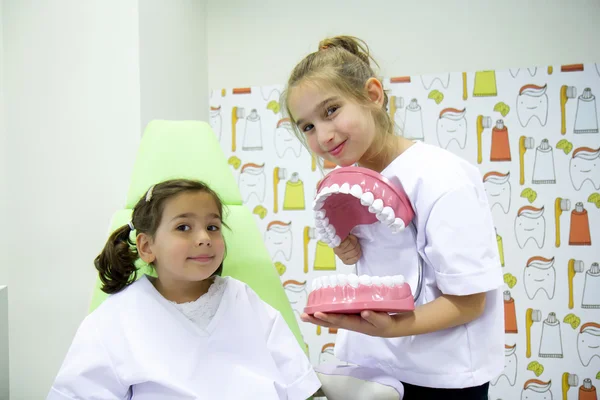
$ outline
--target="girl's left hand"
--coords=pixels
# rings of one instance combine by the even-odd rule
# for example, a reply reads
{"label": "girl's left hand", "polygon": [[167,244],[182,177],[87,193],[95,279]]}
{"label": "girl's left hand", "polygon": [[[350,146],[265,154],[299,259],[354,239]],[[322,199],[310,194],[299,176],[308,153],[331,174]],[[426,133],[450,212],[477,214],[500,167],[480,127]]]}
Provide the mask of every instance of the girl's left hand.
{"label": "girl's left hand", "polygon": [[372,336],[383,337],[396,337],[395,328],[398,322],[398,315],[393,315],[383,312],[377,312],[365,310],[360,315],[352,314],[327,314],[318,312],[311,316],[305,313],[300,316],[303,321],[329,328],[335,328],[348,330],[357,332]]}

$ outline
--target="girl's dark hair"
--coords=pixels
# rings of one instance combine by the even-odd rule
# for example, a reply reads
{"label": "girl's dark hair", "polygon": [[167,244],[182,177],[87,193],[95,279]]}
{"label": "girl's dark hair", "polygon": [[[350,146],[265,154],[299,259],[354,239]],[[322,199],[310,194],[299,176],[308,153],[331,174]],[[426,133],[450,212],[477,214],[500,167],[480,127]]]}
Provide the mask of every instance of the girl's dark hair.
{"label": "girl's dark hair", "polygon": [[[135,281],[137,269],[135,264],[139,257],[135,242],[130,237],[133,228],[127,223],[115,230],[110,236],[102,251],[94,260],[94,264],[99,273],[102,284],[101,291],[110,294],[117,293]],[[159,226],[166,201],[174,196],[184,193],[197,192],[205,192],[212,196],[217,206],[220,216],[223,216],[223,204],[219,196],[203,182],[186,179],[174,179],[161,182],[151,187],[142,198],[138,201],[133,210],[131,223],[138,234],[143,233],[153,238]],[[223,263],[222,263],[212,276],[222,274]]]}

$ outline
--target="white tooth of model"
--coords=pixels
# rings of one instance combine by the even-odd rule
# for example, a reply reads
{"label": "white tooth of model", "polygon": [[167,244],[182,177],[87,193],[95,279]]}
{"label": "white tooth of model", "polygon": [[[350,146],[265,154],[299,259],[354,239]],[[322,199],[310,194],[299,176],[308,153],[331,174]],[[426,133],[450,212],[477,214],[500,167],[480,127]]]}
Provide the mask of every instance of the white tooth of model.
{"label": "white tooth of model", "polygon": [[345,194],[349,194],[350,192],[350,187],[349,183],[345,183],[343,184],[342,184],[339,190],[340,193]]}
{"label": "white tooth of model", "polygon": [[359,279],[357,275],[355,274],[349,274],[348,277],[348,281],[349,285],[353,287],[353,288],[357,288],[359,284]]}
{"label": "white tooth of model", "polygon": [[350,191],[351,194],[356,198],[360,199],[363,193],[360,185],[353,185]]}
{"label": "white tooth of model", "polygon": [[373,194],[370,192],[366,192],[362,194],[360,201],[362,206],[370,206],[373,204],[374,198]]}
{"label": "white tooth of model", "polygon": [[375,199],[372,204],[368,209],[371,213],[379,213],[383,210],[384,204],[383,206],[383,201],[380,199]]}
{"label": "white tooth of model", "polygon": [[382,284],[382,278],[378,276],[375,276],[371,277],[372,284],[376,286],[381,286]]}
{"label": "white tooth of model", "polygon": [[337,276],[338,275],[329,275],[328,277],[331,287],[334,287],[338,285]]}
{"label": "white tooth of model", "polygon": [[392,277],[388,276],[384,276],[383,278],[382,276],[382,281],[383,285],[384,285],[391,288],[392,286],[393,288],[393,282]]}
{"label": "white tooth of model", "polygon": [[329,187],[329,190],[331,194],[334,194],[339,193],[340,188],[339,185],[334,183],[334,184]]}
{"label": "white tooth of model", "polygon": [[371,284],[371,277],[367,275],[361,275],[359,278],[359,283],[366,286],[370,286]]}
{"label": "white tooth of model", "polygon": [[339,246],[341,243],[341,239],[339,235],[335,235],[329,244],[331,248],[335,248]]}
{"label": "white tooth of model", "polygon": [[323,285],[322,286],[322,282],[320,278],[321,277],[316,277],[313,282],[315,282],[314,283],[316,290],[321,289]]}
{"label": "white tooth of model", "polygon": [[323,287],[324,288],[332,286],[330,284],[329,277],[327,276],[322,276],[321,279]]}
{"label": "white tooth of model", "polygon": [[405,280],[403,276],[401,275],[394,275],[392,278],[392,280],[395,286],[402,286],[405,282]]}
{"label": "white tooth of model", "polygon": [[385,206],[381,211],[381,212],[376,215],[377,219],[382,222],[386,223],[390,221],[390,219],[392,219],[390,223],[394,221],[395,217],[394,212],[392,208],[388,206]]}
{"label": "white tooth of model", "polygon": [[404,229],[405,227],[404,221],[403,220],[399,218],[395,218],[394,222],[390,225],[390,227],[393,233],[397,233]]}
{"label": "white tooth of model", "polygon": [[344,274],[338,274],[337,277],[337,281],[340,286],[343,286],[348,284],[348,277]]}
{"label": "white tooth of model", "polygon": [[324,218],[326,214],[325,211],[320,210],[315,212],[315,219],[319,220]]}

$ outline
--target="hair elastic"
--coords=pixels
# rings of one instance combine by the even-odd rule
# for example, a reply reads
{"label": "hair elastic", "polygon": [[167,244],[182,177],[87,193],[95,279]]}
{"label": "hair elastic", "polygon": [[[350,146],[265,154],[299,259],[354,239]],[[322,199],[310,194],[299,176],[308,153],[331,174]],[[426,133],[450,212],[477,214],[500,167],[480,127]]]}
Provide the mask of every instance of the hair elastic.
{"label": "hair elastic", "polygon": [[151,200],[154,187],[154,186],[155,185],[151,186],[146,195],[145,200],[147,202],[149,202]]}
{"label": "hair elastic", "polygon": [[129,220],[128,225],[129,227],[132,232],[134,230],[134,226],[131,220],[130,222]]}

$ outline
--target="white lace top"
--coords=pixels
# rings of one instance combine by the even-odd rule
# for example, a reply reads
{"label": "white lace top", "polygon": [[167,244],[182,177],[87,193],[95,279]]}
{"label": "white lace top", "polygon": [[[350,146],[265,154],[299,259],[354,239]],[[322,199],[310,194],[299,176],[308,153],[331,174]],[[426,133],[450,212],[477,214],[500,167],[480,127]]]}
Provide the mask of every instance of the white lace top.
{"label": "white lace top", "polygon": [[180,303],[171,302],[174,306],[182,312],[188,319],[197,324],[202,328],[206,328],[216,313],[226,287],[226,280],[219,276],[215,276],[213,284],[209,288],[208,292],[192,302]]}

